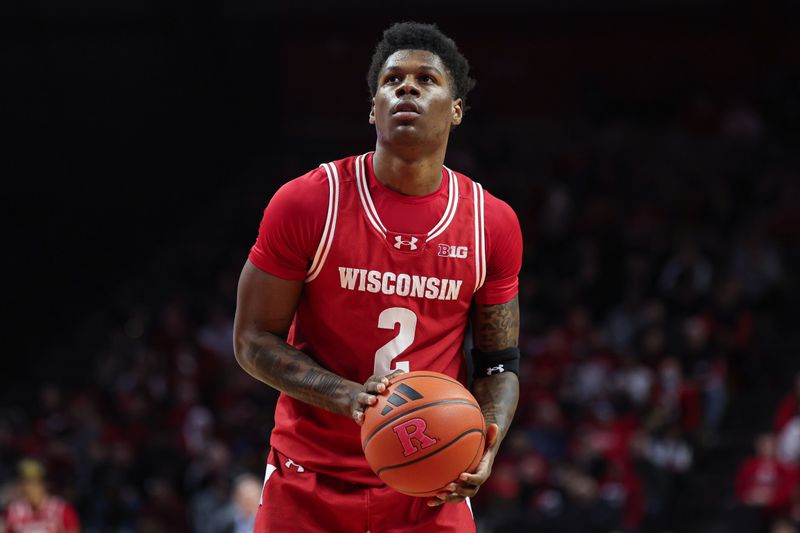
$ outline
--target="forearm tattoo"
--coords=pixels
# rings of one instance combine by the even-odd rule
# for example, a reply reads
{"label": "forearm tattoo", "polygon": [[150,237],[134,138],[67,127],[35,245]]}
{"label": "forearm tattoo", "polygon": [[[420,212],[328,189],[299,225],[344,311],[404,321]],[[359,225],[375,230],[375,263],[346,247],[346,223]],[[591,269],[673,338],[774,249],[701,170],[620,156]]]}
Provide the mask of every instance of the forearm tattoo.
{"label": "forearm tattoo", "polygon": [[263,333],[248,341],[242,358],[247,362],[247,371],[255,377],[294,398],[336,413],[350,416],[349,410],[351,390],[343,378],[323,368],[309,356],[286,343],[281,337],[268,333]]}
{"label": "forearm tattoo", "polygon": [[474,336],[475,345],[479,350],[487,352],[500,350],[518,345],[519,327],[519,312],[518,297],[515,296],[511,301],[502,304],[492,305],[476,305],[473,318]]}
{"label": "forearm tattoo", "polygon": [[[486,352],[498,351],[518,345],[519,329],[519,310],[518,299],[516,295],[512,300],[503,304],[493,305],[476,304],[473,316],[474,344],[480,350]],[[473,382],[472,391],[482,410],[487,424],[496,423],[499,428],[499,440],[503,439],[509,428],[517,406],[519,394],[519,382],[515,373],[505,372],[490,376],[478,378]]]}
{"label": "forearm tattoo", "polygon": [[509,428],[517,406],[519,395],[519,383],[516,374],[509,372],[502,373],[476,379],[472,387],[472,392],[481,407],[487,425],[493,423],[497,424],[499,428],[499,439],[504,438]]}

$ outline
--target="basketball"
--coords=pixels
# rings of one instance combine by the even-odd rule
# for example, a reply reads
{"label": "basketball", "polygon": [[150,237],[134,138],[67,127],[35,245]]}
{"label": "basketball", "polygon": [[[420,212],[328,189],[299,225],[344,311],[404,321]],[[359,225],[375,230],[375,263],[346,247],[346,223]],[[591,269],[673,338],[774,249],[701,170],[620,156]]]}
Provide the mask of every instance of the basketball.
{"label": "basketball", "polygon": [[387,485],[404,494],[420,497],[431,496],[441,491],[464,472],[473,472],[481,459],[484,449],[486,428],[480,406],[470,392],[457,381],[443,374],[427,371],[415,371],[394,376],[385,392],[378,396],[377,403],[366,410],[361,431],[362,447],[370,467]]}

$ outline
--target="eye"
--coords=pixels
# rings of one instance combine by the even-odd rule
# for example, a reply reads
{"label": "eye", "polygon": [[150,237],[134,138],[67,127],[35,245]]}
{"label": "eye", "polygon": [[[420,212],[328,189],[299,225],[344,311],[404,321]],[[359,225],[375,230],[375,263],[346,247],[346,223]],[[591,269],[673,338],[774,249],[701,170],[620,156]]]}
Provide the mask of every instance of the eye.
{"label": "eye", "polygon": [[383,83],[386,84],[390,84],[399,82],[400,79],[398,75],[388,75],[384,78]]}
{"label": "eye", "polygon": [[418,80],[423,83],[435,83],[435,82],[434,78],[428,75],[422,75],[418,77]]}

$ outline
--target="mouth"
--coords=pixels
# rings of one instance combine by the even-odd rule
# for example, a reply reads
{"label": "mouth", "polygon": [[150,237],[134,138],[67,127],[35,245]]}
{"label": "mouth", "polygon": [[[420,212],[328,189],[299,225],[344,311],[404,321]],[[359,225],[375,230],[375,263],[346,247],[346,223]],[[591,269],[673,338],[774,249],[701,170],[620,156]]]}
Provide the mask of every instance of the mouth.
{"label": "mouth", "polygon": [[402,100],[395,105],[392,110],[392,115],[403,115],[412,114],[417,115],[421,113],[419,106],[414,102],[410,100]]}

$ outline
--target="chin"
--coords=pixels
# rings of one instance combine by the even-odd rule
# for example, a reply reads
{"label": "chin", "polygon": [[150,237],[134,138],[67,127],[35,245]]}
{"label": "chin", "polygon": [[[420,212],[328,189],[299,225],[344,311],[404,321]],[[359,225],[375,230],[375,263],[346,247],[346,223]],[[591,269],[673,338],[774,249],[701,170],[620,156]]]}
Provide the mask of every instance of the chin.
{"label": "chin", "polygon": [[393,128],[389,134],[382,137],[389,142],[396,143],[419,142],[425,139],[425,136],[412,124],[405,125],[400,125]]}

